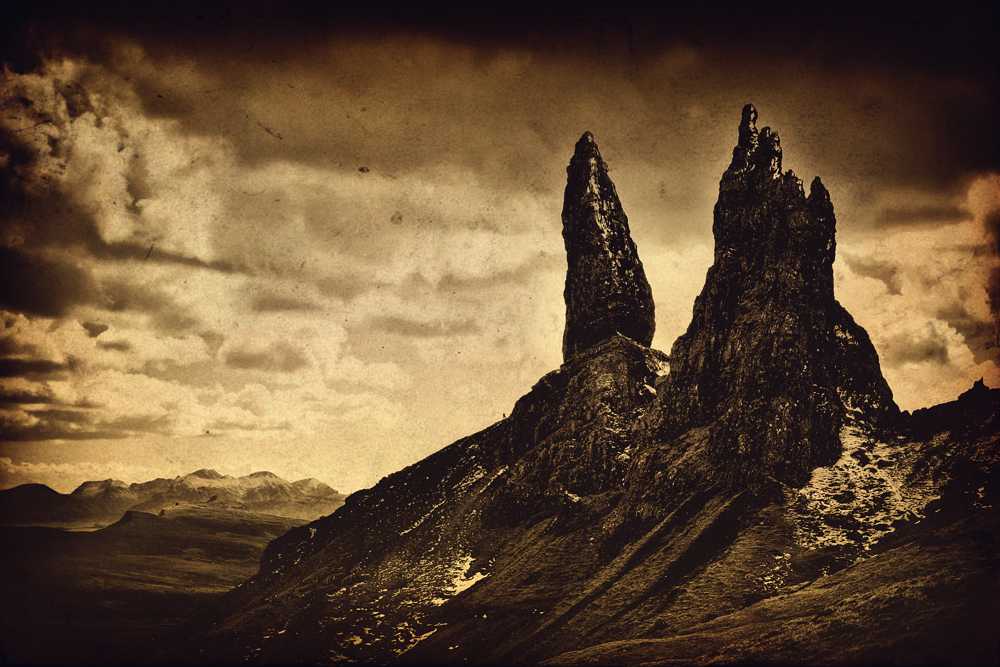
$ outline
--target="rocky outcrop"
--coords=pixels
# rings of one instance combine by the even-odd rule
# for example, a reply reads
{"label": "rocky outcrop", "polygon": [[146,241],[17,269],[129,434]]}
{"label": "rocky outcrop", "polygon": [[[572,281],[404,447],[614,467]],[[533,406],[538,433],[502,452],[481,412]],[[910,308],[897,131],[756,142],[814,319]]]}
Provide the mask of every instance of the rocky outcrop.
{"label": "rocky outcrop", "polygon": [[667,372],[667,359],[661,352],[644,347],[621,335],[615,335],[577,355],[559,369],[543,377],[528,394],[517,401],[509,420],[509,430],[503,449],[508,472],[495,484],[497,504],[488,520],[508,524],[517,519],[537,514],[541,510],[559,508],[585,495],[620,491],[635,451],[630,428],[655,397],[654,383]]}
{"label": "rocky outcrop", "polygon": [[757,110],[749,104],[744,108],[731,164],[721,179],[719,199],[714,211],[715,258],[701,294],[696,299],[692,323],[670,350],[671,370],[658,416],[661,437],[670,438],[696,426],[708,426],[709,450],[730,482],[741,483],[772,477],[788,484],[802,484],[814,467],[835,462],[840,452],[839,434],[845,418],[858,412],[872,427],[888,427],[899,414],[880,369],[877,354],[867,335],[834,298],[832,265],[835,257],[835,217],[829,194],[817,176],[806,196],[802,182],[790,171],[782,173],[782,153],[777,132],[756,129]]}
{"label": "rocky outcrop", "polygon": [[586,131],[576,145],[575,152],[567,169],[568,176],[562,216],[568,267],[565,289],[566,319],[563,343],[563,354],[565,360],[616,334],[621,334],[645,346],[651,345],[655,329],[654,306],[650,289],[630,233],[627,219],[592,134]]}
{"label": "rocky outcrop", "polygon": [[[877,356],[867,336],[833,298],[834,216],[828,193],[817,180],[807,197],[794,175],[782,172],[777,135],[755,129],[756,111],[746,107],[731,168],[723,175],[715,220],[716,256],[687,333],[675,344],[667,373],[666,356],[650,348],[652,310],[618,201],[591,136],[583,135],[570,166],[564,217],[568,254],[566,360],[518,400],[510,416],[349,497],[336,513],[291,531],[267,546],[259,572],[183,630],[188,638],[157,657],[165,662],[537,664],[563,656],[562,663],[666,663],[759,661],[835,663],[845,644],[859,660],[931,661],[960,645],[967,656],[996,655],[998,641],[983,621],[958,643],[948,634],[958,618],[993,619],[996,608],[996,444],[1000,439],[999,398],[978,388],[940,419],[916,418],[908,433],[879,370]],[[902,621],[912,603],[921,605],[920,623],[946,633],[940,641],[912,628],[872,627],[884,618]],[[965,440],[934,429],[966,419]],[[949,572],[946,588],[931,579],[939,566]]]}

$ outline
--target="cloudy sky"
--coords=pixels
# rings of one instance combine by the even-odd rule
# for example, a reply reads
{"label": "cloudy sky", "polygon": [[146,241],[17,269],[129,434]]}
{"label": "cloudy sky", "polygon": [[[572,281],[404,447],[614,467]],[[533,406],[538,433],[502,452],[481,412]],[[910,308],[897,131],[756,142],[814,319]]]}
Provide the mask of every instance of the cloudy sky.
{"label": "cloudy sky", "polygon": [[802,2],[674,9],[598,0],[560,3],[509,2],[501,8],[463,3],[310,7],[288,2],[122,4],[40,3],[5,9],[0,157],[0,487],[35,481],[67,493],[85,480],[113,477],[133,482],[210,467],[235,476],[266,468],[288,479],[316,477],[343,491],[353,491],[503,417],[538,378],[560,365],[565,265],[560,216],[566,165],[582,132],[593,131],[619,192],[657,303],[656,347],[667,351],[686,326],[712,256],[712,210],[745,102],[781,135],[785,167],[808,182],[818,174],[831,192],[838,220],[837,297],[871,335],[900,408],[911,410],[954,399],[979,378],[1000,387],[995,323],[1000,217],[996,24],[986,3],[908,3],[872,11],[861,4],[804,12]]}

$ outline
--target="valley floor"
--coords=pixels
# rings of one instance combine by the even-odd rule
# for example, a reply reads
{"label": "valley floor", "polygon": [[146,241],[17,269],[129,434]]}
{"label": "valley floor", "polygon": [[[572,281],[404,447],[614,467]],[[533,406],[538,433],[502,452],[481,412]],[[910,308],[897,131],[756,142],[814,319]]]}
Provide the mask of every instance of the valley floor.
{"label": "valley floor", "polygon": [[306,521],[190,502],[158,516],[140,512],[129,512],[116,524],[91,532],[76,532],[47,527],[0,527],[0,588],[4,593],[4,603],[0,607],[0,660],[13,664],[134,664],[148,657],[147,648],[200,610],[207,607],[256,571],[263,549],[271,539]]}

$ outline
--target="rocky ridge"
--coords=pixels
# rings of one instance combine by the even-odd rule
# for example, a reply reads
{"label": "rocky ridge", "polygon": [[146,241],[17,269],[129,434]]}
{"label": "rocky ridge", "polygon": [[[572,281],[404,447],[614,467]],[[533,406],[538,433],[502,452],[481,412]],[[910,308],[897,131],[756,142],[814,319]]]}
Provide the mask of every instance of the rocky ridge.
{"label": "rocky ridge", "polygon": [[[574,271],[606,261],[610,255],[596,244],[568,264],[566,338],[573,341],[563,366],[542,378],[503,420],[349,497],[340,511],[284,535],[267,546],[259,572],[187,626],[185,643],[158,656],[165,661],[345,662],[558,664],[727,663],[742,660],[790,662],[918,662],[949,654],[978,658],[998,654],[998,552],[996,471],[1000,436],[1000,391],[978,387],[951,404],[910,417],[895,407],[870,340],[833,298],[834,217],[829,195],[817,179],[807,197],[792,173],[782,173],[778,136],[755,127],[756,109],[745,107],[732,163],[722,178],[715,215],[716,259],[696,304],[692,324],[667,357],[621,329],[643,320],[643,313],[615,316],[611,330],[570,319],[580,302],[570,289]],[[584,180],[609,195],[592,137],[583,135],[569,169],[564,225],[601,224],[597,216],[577,216]],[[620,286],[623,274],[592,287],[593,304]],[[916,605],[919,628],[896,627]],[[644,292],[634,272],[628,289]]]}

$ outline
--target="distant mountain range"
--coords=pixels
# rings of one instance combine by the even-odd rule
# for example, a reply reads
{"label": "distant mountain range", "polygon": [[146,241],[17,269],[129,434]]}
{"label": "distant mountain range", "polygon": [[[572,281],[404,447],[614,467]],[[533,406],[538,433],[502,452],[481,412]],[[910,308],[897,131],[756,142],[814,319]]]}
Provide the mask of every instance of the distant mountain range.
{"label": "distant mountain range", "polygon": [[128,484],[116,479],[84,482],[70,494],[61,494],[42,484],[26,484],[0,491],[0,525],[77,525],[89,523],[104,524],[118,520],[124,512],[131,510],[155,513],[179,503],[219,502],[258,512],[292,518],[312,520],[330,513],[343,504],[345,496],[326,484],[313,478],[289,482],[270,472],[263,471],[240,477],[223,475],[212,469],[203,469],[171,479],[160,478],[145,482]]}

